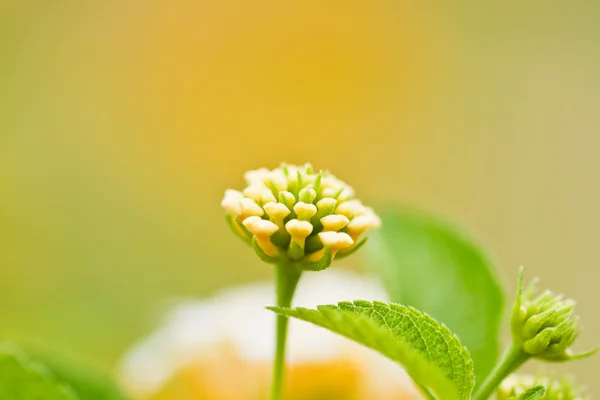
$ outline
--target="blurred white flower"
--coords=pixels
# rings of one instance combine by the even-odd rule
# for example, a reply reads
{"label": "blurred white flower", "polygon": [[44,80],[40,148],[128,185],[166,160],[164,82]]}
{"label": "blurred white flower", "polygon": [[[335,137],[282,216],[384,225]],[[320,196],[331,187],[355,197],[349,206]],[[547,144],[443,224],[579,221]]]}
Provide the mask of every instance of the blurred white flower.
{"label": "blurred white flower", "polygon": [[[273,328],[275,315],[263,307],[275,303],[273,284],[267,283],[255,283],[224,290],[208,300],[187,301],[175,306],[166,316],[160,327],[153,333],[133,346],[124,356],[119,367],[119,374],[126,389],[138,399],[159,398],[158,394],[180,371],[193,369],[192,379],[204,382],[203,371],[215,371],[222,362],[249,366],[242,378],[233,374],[229,377],[235,396],[227,396],[223,388],[196,398],[221,400],[234,399],[265,398],[270,378],[269,368],[272,360],[275,337]],[[304,368],[306,380],[331,379],[322,371],[329,371],[333,374],[341,367],[337,374],[346,373],[338,383],[329,383],[339,386],[339,399],[415,399],[420,398],[407,375],[400,366],[353,342],[320,328],[298,320],[291,320],[290,324],[288,362],[288,368]],[[343,300],[362,299],[386,301],[385,293],[378,281],[371,277],[329,270],[323,272],[306,274],[298,290],[295,304],[305,307],[336,303]],[[345,398],[342,393],[347,382],[352,382],[353,396]],[[324,395],[317,386],[313,395]],[[226,369],[233,372],[236,365],[229,365]],[[299,390],[308,390],[303,382]],[[253,384],[242,384],[241,380],[250,381]],[[293,375],[289,385],[295,386]],[[256,374],[251,380],[248,374]],[[311,374],[311,369],[319,373]],[[240,378],[239,385],[234,382]]]}

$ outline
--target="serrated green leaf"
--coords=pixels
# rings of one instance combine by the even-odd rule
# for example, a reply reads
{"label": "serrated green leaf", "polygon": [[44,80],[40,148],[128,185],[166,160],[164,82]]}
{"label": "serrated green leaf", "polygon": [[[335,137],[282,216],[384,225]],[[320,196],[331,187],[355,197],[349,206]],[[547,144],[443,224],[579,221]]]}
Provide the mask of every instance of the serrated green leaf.
{"label": "serrated green leaf", "polygon": [[517,400],[532,400],[541,399],[544,395],[546,391],[545,387],[543,386],[536,386],[526,391],[517,398]]}
{"label": "serrated green leaf", "polygon": [[56,381],[50,372],[43,365],[28,358],[17,349],[10,346],[3,345],[0,349],[0,399],[13,400],[31,400],[35,399],[52,400],[81,400],[69,386]]}
{"label": "serrated green leaf", "polygon": [[413,308],[397,304],[388,305],[380,302],[355,301],[340,303],[336,306],[332,305],[320,306],[315,310],[300,308],[292,309],[273,307],[268,308],[282,315],[300,319],[328,329],[377,351],[402,365],[415,381],[435,394],[441,400],[458,400],[469,399],[474,385],[473,363],[467,350],[450,330],[427,315]]}
{"label": "serrated green leaf", "polygon": [[366,249],[367,264],[379,272],[386,287],[391,301],[409,305],[424,311],[445,324],[458,336],[471,353],[475,366],[477,382],[481,382],[492,369],[498,357],[500,346],[499,334],[504,298],[504,294],[491,262],[477,244],[459,230],[427,214],[397,207],[381,213],[383,223],[381,230],[374,232]]}

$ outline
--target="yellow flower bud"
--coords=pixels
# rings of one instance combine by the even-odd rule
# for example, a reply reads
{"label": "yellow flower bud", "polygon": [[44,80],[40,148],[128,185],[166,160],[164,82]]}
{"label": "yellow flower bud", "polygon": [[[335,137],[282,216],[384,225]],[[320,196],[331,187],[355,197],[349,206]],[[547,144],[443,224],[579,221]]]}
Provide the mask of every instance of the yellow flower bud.
{"label": "yellow flower bud", "polygon": [[263,186],[253,185],[246,188],[243,193],[245,196],[253,200],[259,204],[264,204],[270,202],[276,202],[277,200],[271,190]]}
{"label": "yellow flower bud", "polygon": [[294,207],[294,211],[300,220],[305,221],[310,221],[310,220],[317,212],[317,207],[313,204],[307,204],[302,202],[298,202]]}
{"label": "yellow flower bud", "polygon": [[243,222],[244,226],[254,235],[258,244],[265,254],[274,257],[278,255],[278,251],[274,244],[270,241],[270,237],[279,229],[277,225],[270,221],[264,220],[257,216],[252,216],[247,218]]}
{"label": "yellow flower bud", "polygon": [[379,227],[380,223],[379,218],[369,215],[359,215],[352,219],[349,223],[347,227],[347,232],[355,241],[364,233],[369,230]]}
{"label": "yellow flower bud", "polygon": [[248,198],[245,198],[240,201],[241,212],[240,215],[243,220],[249,217],[254,216],[260,217],[264,215],[263,209],[253,200]]}
{"label": "yellow flower bud", "polygon": [[241,205],[241,201],[244,197],[243,193],[230,189],[226,189],[225,196],[220,205],[225,209],[227,213],[231,214],[237,217],[241,214],[242,210]]}
{"label": "yellow flower bud", "polygon": [[367,213],[367,209],[362,204],[359,200],[349,200],[342,203],[338,205],[336,209],[336,213],[341,214],[351,219],[357,216],[363,215]]}
{"label": "yellow flower bud", "polygon": [[285,227],[287,231],[291,237],[291,241],[290,246],[288,252],[291,258],[297,260],[304,256],[305,242],[306,238],[312,233],[313,227],[311,223],[307,221],[297,220],[299,219],[293,219],[286,223]]}
{"label": "yellow flower bud", "polygon": [[332,257],[335,257],[336,253],[340,250],[342,250],[350,247],[355,243],[349,235],[345,233],[335,232],[322,232],[318,234],[321,241],[325,247],[312,255],[310,259],[312,261],[317,261],[321,259],[324,255],[327,248],[331,249]]}
{"label": "yellow flower bud", "polygon": [[336,232],[342,229],[348,225],[350,221],[348,218],[343,215],[337,214],[333,214],[324,217],[320,220],[323,226],[323,231],[331,231]]}
{"label": "yellow flower bud", "polygon": [[281,230],[284,226],[284,220],[291,212],[286,205],[280,203],[270,202],[262,206],[270,218],[271,221],[278,225]]}

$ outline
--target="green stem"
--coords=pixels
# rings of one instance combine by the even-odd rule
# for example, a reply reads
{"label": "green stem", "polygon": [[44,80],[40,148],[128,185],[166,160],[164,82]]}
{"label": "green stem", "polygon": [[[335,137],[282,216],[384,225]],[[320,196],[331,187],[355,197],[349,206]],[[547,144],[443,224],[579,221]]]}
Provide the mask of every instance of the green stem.
{"label": "green stem", "polygon": [[521,366],[524,362],[528,360],[530,356],[524,352],[520,344],[513,343],[505,352],[501,359],[497,364],[493,370],[488,376],[473,397],[473,400],[485,400],[489,398],[505,378]]}
{"label": "green stem", "polygon": [[[283,393],[283,383],[285,363],[285,355],[288,321],[288,317],[278,315],[276,325],[276,347],[273,371],[273,380],[272,385],[271,400],[281,400]],[[283,263],[276,265],[276,280],[277,302],[277,307],[290,307],[298,283],[302,272],[291,265]]]}

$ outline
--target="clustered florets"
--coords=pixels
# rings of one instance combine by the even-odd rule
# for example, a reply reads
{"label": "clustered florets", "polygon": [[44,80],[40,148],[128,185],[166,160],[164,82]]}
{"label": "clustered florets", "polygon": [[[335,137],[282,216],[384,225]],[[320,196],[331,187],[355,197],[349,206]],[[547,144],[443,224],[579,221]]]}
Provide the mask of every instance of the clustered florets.
{"label": "clustered florets", "polygon": [[523,350],[529,355],[549,361],[565,361],[573,357],[570,348],[582,329],[578,325],[578,318],[574,313],[575,300],[565,299],[564,296],[555,294],[547,290],[535,297],[535,280],[524,294],[520,294],[511,319],[511,325],[513,336],[522,346]]}
{"label": "clustered florets", "polygon": [[358,200],[354,198],[354,192],[352,188],[328,172],[321,171],[315,172],[310,164],[299,166],[282,164],[279,168],[269,170],[265,168],[249,171],[244,175],[247,186],[243,191],[227,190],[221,206],[226,210],[228,220],[235,233],[254,247],[257,253],[263,260],[274,263],[287,262],[295,263],[303,269],[320,270],[328,267],[334,257],[346,256],[360,247],[364,241],[361,237],[366,231],[376,228],[380,225],[380,220],[371,208],[365,206]]}

